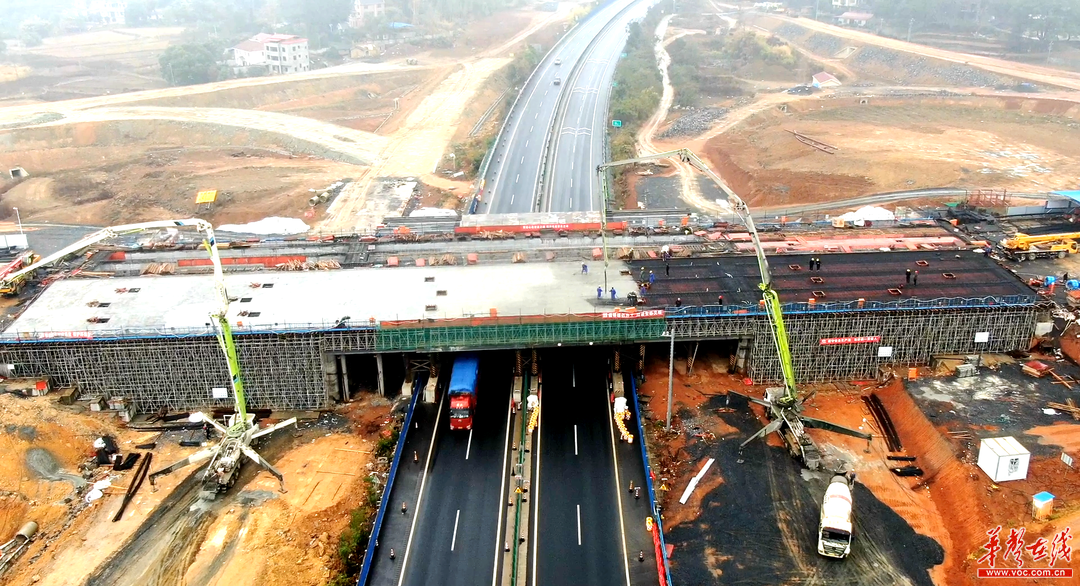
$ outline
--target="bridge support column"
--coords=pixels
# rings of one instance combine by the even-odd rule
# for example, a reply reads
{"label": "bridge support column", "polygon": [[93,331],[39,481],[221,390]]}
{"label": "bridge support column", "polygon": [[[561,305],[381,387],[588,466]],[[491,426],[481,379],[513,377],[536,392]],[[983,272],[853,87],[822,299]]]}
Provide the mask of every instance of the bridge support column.
{"label": "bridge support column", "polygon": [[436,400],[436,387],[438,382],[439,372],[439,364],[437,355],[429,355],[430,373],[424,392],[422,399],[425,403],[434,404]]}
{"label": "bridge support column", "polygon": [[346,402],[351,400],[347,367],[347,360],[345,355],[339,355],[338,357],[342,394],[342,399]]}
{"label": "bridge support column", "polygon": [[383,358],[382,354],[375,354],[378,374],[378,390],[380,395],[386,396],[386,392],[384,376],[383,362]]}
{"label": "bridge support column", "polygon": [[340,382],[338,356],[331,353],[322,353],[321,366],[324,379],[324,386],[329,398],[335,400],[343,400],[339,384]]}
{"label": "bridge support column", "polygon": [[749,355],[753,340],[752,338],[741,338],[740,337],[736,354],[735,371],[741,374],[747,372],[748,360]]}

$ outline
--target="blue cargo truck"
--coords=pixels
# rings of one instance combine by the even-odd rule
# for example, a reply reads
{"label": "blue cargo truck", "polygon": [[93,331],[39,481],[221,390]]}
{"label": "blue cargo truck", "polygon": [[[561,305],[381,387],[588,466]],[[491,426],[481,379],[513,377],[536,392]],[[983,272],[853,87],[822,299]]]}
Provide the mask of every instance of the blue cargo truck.
{"label": "blue cargo truck", "polygon": [[476,398],[479,370],[479,359],[476,353],[465,353],[456,357],[453,365],[450,384],[448,392],[450,404],[450,429],[472,429],[473,415],[476,403]]}

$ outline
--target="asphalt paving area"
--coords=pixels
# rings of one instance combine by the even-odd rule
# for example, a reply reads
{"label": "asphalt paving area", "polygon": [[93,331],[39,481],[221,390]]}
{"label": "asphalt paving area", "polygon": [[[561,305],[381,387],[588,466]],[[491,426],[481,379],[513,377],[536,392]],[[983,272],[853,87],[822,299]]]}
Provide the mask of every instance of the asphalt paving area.
{"label": "asphalt paving area", "polygon": [[[689,443],[684,449],[691,461],[700,463],[708,457],[716,460],[709,474],[717,476],[718,485],[701,497],[700,513],[695,520],[680,523],[666,530],[667,543],[673,545],[672,578],[677,583],[777,584],[932,585],[929,570],[945,558],[942,545],[914,531],[909,524],[858,482],[854,491],[855,536],[850,556],[844,560],[825,559],[816,552],[820,502],[830,477],[828,473],[808,473],[782,448],[760,441],[749,444],[740,457],[738,445],[761,427],[761,422],[746,409],[724,414],[723,421],[738,432],[713,442],[703,441]],[[726,398],[712,397],[705,405],[706,409],[726,408]],[[685,486],[672,486],[676,493]]]}

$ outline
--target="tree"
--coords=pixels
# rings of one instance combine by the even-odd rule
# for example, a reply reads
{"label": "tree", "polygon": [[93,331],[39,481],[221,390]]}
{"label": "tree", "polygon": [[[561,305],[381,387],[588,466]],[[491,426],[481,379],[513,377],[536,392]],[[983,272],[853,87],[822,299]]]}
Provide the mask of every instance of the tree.
{"label": "tree", "polygon": [[217,80],[218,74],[217,62],[220,54],[211,44],[186,44],[169,46],[159,58],[163,78],[172,86],[206,83]]}
{"label": "tree", "polygon": [[148,24],[156,8],[156,4],[155,0],[132,0],[127,3],[125,13],[125,21],[127,26],[136,26]]}
{"label": "tree", "polygon": [[352,0],[305,0],[301,2],[291,2],[281,7],[283,15],[290,23],[307,25],[314,31],[320,34],[329,32],[331,26],[348,21],[353,5]]}

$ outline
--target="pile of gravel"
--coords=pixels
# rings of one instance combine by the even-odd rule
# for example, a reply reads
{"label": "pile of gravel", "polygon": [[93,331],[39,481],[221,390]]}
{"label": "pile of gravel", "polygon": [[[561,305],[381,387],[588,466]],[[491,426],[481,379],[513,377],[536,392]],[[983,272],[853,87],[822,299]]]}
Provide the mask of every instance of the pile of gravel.
{"label": "pile of gravel", "polygon": [[972,67],[959,64],[939,64],[933,60],[922,57],[904,55],[891,50],[875,47],[864,47],[854,58],[856,65],[883,65],[891,70],[885,77],[901,85],[910,84],[914,78],[935,77],[948,84],[966,87],[991,87],[1008,83],[1009,80]]}
{"label": "pile of gravel", "polygon": [[815,33],[805,40],[805,45],[814,53],[823,57],[831,57],[837,54],[847,45],[842,39],[831,35]]}
{"label": "pile of gravel", "polygon": [[676,120],[669,128],[659,135],[659,138],[667,138],[698,135],[709,129],[715,121],[721,119],[726,115],[728,110],[723,108],[704,107],[706,108],[693,108]]}

